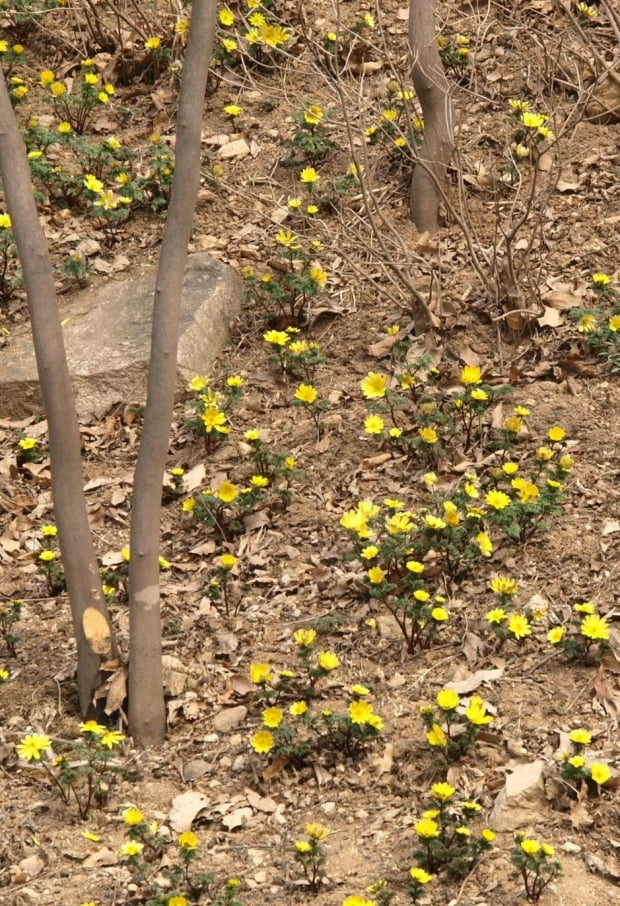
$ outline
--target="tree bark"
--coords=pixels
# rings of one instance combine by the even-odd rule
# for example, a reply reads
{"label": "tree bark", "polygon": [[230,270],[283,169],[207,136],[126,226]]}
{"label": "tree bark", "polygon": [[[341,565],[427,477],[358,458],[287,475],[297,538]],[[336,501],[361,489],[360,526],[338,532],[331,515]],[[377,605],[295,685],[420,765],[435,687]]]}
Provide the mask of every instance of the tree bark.
{"label": "tree bark", "polygon": [[442,191],[440,187],[445,187],[447,180],[447,168],[454,150],[452,105],[449,86],[442,64],[436,40],[434,13],[434,4],[429,0],[410,0],[409,17],[409,43],[412,56],[412,75],[414,87],[421,106],[424,124],[424,135],[412,176],[410,191],[410,215],[418,230],[433,233],[438,231],[440,224],[439,214]]}
{"label": "tree bark", "polygon": [[92,606],[104,616],[110,629],[110,655],[116,653],[89,526],[82,477],[80,436],[71,381],[66,359],[61,322],[55,290],[54,275],[45,237],[39,221],[31,186],[31,175],[26,151],[9,98],[4,77],[0,73],[0,175],[24,278],[37,365],[48,426],[54,513],[77,646],[77,676],[80,712],[83,718],[94,715],[93,694],[99,685],[101,656],[92,651],[84,632],[83,621],[85,610]]}
{"label": "tree bark", "polygon": [[163,475],[166,464],[175,391],[179,324],[184,273],[200,177],[202,113],[215,26],[216,0],[194,0],[189,39],[182,72],[178,111],[175,171],[162,244],[155,290],[146,410],[134,482],[130,545],[131,553],[129,575],[130,616],[129,729],[135,740],[144,745],[160,744],[165,737],[165,707],[163,695],[159,570],[160,517]]}

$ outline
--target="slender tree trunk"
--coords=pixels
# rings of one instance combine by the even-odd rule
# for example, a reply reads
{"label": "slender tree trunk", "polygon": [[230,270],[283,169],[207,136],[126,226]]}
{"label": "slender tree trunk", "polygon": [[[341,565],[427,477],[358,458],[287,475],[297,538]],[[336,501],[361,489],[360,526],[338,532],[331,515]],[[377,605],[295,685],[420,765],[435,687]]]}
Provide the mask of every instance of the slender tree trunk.
{"label": "slender tree trunk", "polygon": [[446,186],[448,165],[454,150],[451,97],[448,83],[439,54],[435,33],[434,4],[431,0],[410,0],[409,17],[409,41],[412,58],[412,75],[414,87],[421,105],[424,123],[424,135],[412,177],[410,192],[410,215],[418,230],[433,233],[439,229],[440,187]]}
{"label": "slender tree trunk", "polygon": [[[88,521],[82,474],[80,437],[71,381],[65,354],[61,322],[55,290],[54,275],[45,237],[39,221],[31,186],[31,176],[26,151],[8,95],[4,77],[0,73],[0,175],[24,278],[38,371],[48,424],[54,512],[77,645],[77,672],[80,712],[84,718],[93,714],[93,694],[100,682],[101,645],[99,654],[92,650],[84,633],[84,613],[90,606],[100,612],[110,627]],[[110,628],[109,656],[115,651]]]}
{"label": "slender tree trunk", "polygon": [[134,483],[130,545],[131,551],[129,578],[130,614],[129,725],[133,738],[145,746],[161,743],[165,737],[165,708],[163,696],[161,657],[162,653],[158,557],[159,551],[162,484],[168,449],[175,390],[179,320],[184,273],[200,176],[201,128],[207,77],[215,27],[216,0],[193,0],[189,40],[182,72],[178,112],[175,171],[160,257],[155,291],[146,411]]}

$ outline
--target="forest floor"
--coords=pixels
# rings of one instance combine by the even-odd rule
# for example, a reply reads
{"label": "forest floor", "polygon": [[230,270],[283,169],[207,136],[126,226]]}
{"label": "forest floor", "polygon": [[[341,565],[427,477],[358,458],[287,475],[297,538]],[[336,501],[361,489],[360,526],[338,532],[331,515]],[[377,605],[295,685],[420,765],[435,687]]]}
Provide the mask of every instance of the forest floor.
{"label": "forest floor", "polygon": [[[489,249],[522,209],[527,188],[502,181],[515,124],[507,99],[522,98],[549,115],[562,155],[542,170],[530,214],[516,238],[522,313],[488,302],[460,228],[449,215],[437,239],[417,234],[408,216],[408,171],[392,142],[367,145],[364,131],[381,120],[394,67],[406,89],[406,17],[397,3],[387,0],[375,30],[362,31],[362,52],[335,84],[321,69],[320,38],[337,26],[334,11],[324,2],[299,16],[286,3],[278,8],[285,25],[295,28],[295,44],[274,69],[239,67],[226,71],[208,96],[204,124],[206,162],[190,252],[205,250],[235,268],[282,276],[282,248],[273,239],[281,228],[323,244],[318,259],[328,282],[304,310],[299,337],[319,344],[324,359],[311,376],[320,398],[329,401],[318,431],[309,411],[292,403],[299,381],[274,367],[264,331],[287,326],[250,301],[231,329],[231,345],[208,376],[210,388],[221,392],[232,374],[244,378],[242,397],[228,413],[230,433],[207,455],[204,441],[188,424],[190,394],[176,406],[168,467],[186,470],[181,493],[167,486],[162,514],[162,622],[173,687],[167,699],[168,737],[162,748],[142,751],[125,739],[113,753],[126,772],[114,776],[106,803],[83,820],[59,801],[41,769],[17,759],[16,744],[28,733],[48,734],[58,755],[79,738],[75,680],[75,646],[66,594],[49,595],[41,568],[42,526],[54,522],[48,461],[17,470],[18,437],[35,436],[44,452],[46,427],[40,416],[0,423],[0,606],[22,600],[14,657],[0,636],[0,664],[11,676],[0,688],[0,901],[11,906],[105,906],[146,902],[143,886],[135,884],[119,849],[127,838],[123,812],[132,805],[173,835],[181,826],[170,809],[181,793],[199,844],[196,864],[223,882],[234,876],[243,906],[302,904],[338,906],[352,894],[379,903],[365,888],[384,878],[397,906],[411,902],[406,890],[417,844],[413,826],[432,805],[431,784],[448,780],[458,798],[482,806],[471,826],[475,837],[488,825],[495,801],[512,771],[543,761],[545,782],[524,825],[497,832],[492,848],[460,879],[439,871],[420,902],[437,906],[504,906],[525,902],[522,882],[510,858],[516,829],[554,846],[564,873],[544,891],[541,903],[586,906],[620,903],[618,715],[620,711],[617,584],[620,559],[620,432],[617,377],[592,352],[567,308],[597,306],[591,275],[603,272],[618,281],[617,237],[620,125],[578,112],[577,72],[587,77],[587,59],[611,61],[617,42],[603,3],[596,21],[579,21],[569,3],[437,4],[441,34],[470,36],[470,62],[454,86],[462,193],[455,178],[449,192],[465,204],[474,247]],[[398,625],[372,589],[341,518],[362,500],[398,499],[414,514],[431,505],[424,474],[436,472],[435,501],[454,496],[468,472],[482,488],[509,453],[488,447],[516,405],[529,409],[511,456],[526,468],[555,425],[567,434],[554,453],[572,455],[575,466],[565,475],[561,512],[542,521],[532,536],[518,542],[489,527],[494,549],[456,577],[446,577],[433,548],[426,553],[424,578],[431,592],[443,595],[450,619],[428,648],[407,654]],[[386,265],[387,257],[432,300],[440,394],[454,399],[463,366],[478,367],[493,402],[483,418],[483,447],[467,449],[457,433],[433,463],[421,447],[411,456],[363,429],[368,407],[359,385],[370,371],[393,377],[407,369],[418,346],[406,284]],[[296,630],[316,630],[315,650],[333,651],[341,664],[317,681],[312,708],[343,712],[353,684],[364,684],[384,726],[354,755],[318,747],[298,761],[255,752],[250,744],[265,707],[249,677],[252,662],[300,671]],[[108,577],[122,569],[121,549],[128,544],[132,476],[140,435],[140,417],[124,405],[82,426],[87,500],[98,554]],[[182,509],[182,499],[228,480],[242,488],[253,473],[247,432],[256,429],[267,446],[297,460],[290,505],[282,509],[268,497],[238,532],[224,539]],[[303,214],[314,198],[298,180],[308,158],[283,166],[296,125],[291,115],[312,103],[334,113],[327,126],[336,149],[314,164],[324,186],[347,173],[352,146],[376,201],[374,230],[358,183],[332,209]],[[54,253],[76,223],[113,274],[91,276],[95,286],[113,278],[122,251],[122,278],[157,255],[162,221],[144,211],[121,226],[111,247],[94,221],[49,206],[46,221]],[[494,719],[460,760],[444,766],[427,742],[420,710],[449,684],[482,698]],[[98,132],[146,146],[153,129],[172,140],[175,88],[166,74],[156,84],[120,84]],[[546,637],[553,625],[570,625],[573,604],[588,601],[609,621],[611,649],[599,664],[568,662]],[[537,612],[529,637],[499,642],[485,616],[498,602],[488,583],[498,574],[518,581],[516,613]],[[593,736],[586,756],[612,769],[607,784],[571,787],[559,780],[559,764],[571,731],[582,726]],[[327,826],[325,880],[315,895],[302,880],[293,855],[309,821]],[[206,594],[224,552],[239,558],[231,575],[229,616]],[[67,48],[32,36],[32,69],[57,69]],[[128,652],[128,614],[121,587],[109,600],[121,653]],[[19,294],[4,317],[9,332],[26,318]],[[353,27],[365,10],[353,2],[342,8],[346,26]],[[216,150],[243,138],[248,150],[228,159]],[[409,358],[398,360],[388,328],[395,324]],[[234,128],[222,108],[233,102],[243,108]],[[151,866],[163,884],[166,861]],[[302,214],[287,204],[299,195]],[[349,131],[339,104],[347,101]],[[135,108],[131,123],[118,112]],[[495,396],[510,383],[512,396]],[[286,712],[293,696],[278,700]]]}

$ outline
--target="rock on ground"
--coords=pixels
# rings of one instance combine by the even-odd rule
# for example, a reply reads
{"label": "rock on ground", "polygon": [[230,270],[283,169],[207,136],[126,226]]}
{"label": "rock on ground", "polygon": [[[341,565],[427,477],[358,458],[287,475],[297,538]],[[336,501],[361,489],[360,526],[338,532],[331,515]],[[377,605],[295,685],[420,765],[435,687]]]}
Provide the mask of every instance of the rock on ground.
{"label": "rock on ground", "polygon": [[[144,403],[146,396],[147,367],[150,347],[151,318],[156,272],[155,268],[141,278],[107,283],[102,289],[84,291],[61,303],[61,315],[64,325],[66,353],[73,382],[78,415],[99,417],[114,404],[126,402]],[[231,268],[203,253],[189,255],[185,273],[179,337],[177,378],[178,390],[182,390],[189,377],[209,370],[215,358],[229,342],[230,324],[239,313],[243,294],[242,281]],[[12,334],[10,343],[0,350],[0,418],[23,418],[42,410],[42,399],[29,326]]]}

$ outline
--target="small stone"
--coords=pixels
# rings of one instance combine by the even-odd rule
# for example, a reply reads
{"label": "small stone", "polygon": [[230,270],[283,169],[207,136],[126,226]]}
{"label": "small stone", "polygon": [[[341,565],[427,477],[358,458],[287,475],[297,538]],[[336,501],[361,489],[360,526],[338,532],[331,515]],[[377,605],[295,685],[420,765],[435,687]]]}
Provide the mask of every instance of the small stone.
{"label": "small stone", "polygon": [[244,721],[248,712],[247,707],[241,705],[230,708],[223,709],[215,715],[213,723],[216,730],[221,733],[228,732]]}
{"label": "small stone", "polygon": [[573,854],[582,853],[582,847],[577,844],[570,841],[566,841],[561,844],[560,848],[565,852]]}

